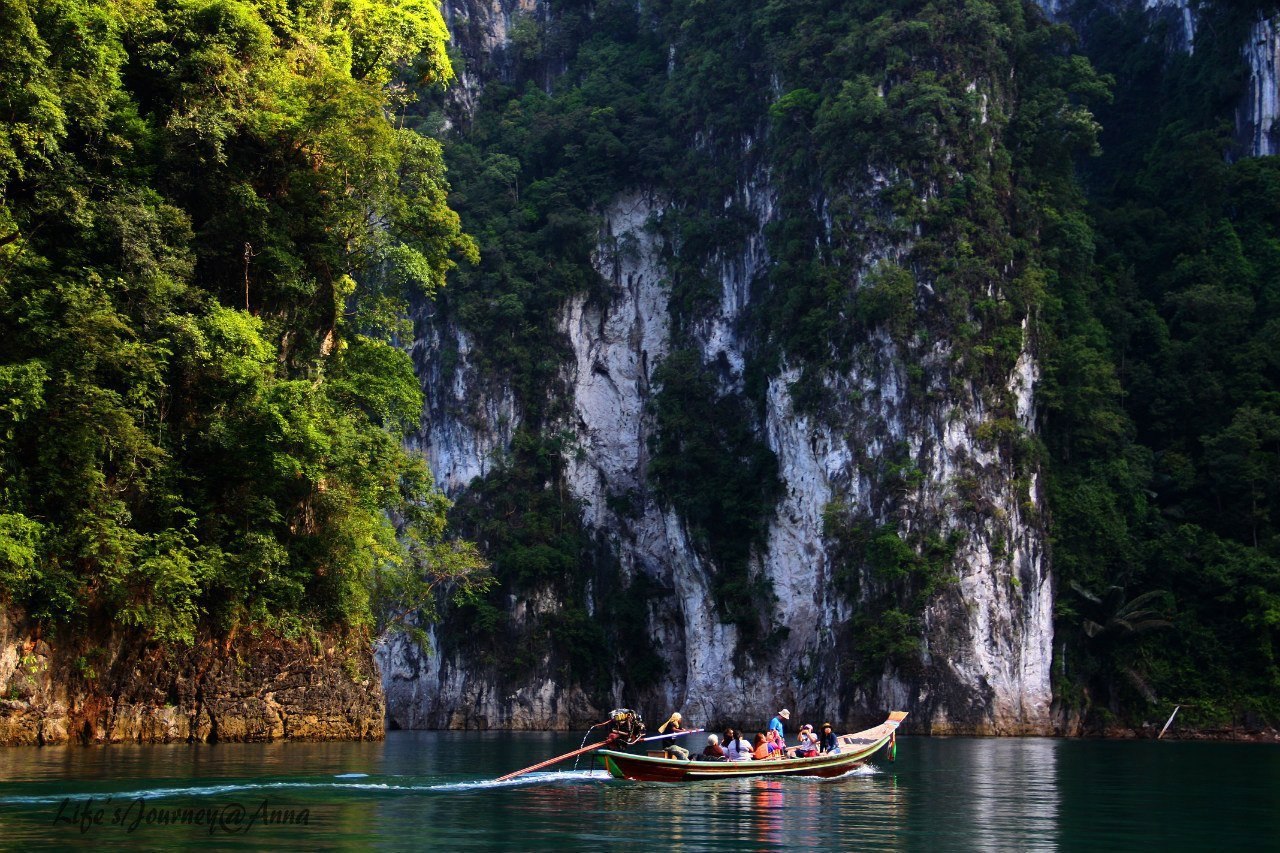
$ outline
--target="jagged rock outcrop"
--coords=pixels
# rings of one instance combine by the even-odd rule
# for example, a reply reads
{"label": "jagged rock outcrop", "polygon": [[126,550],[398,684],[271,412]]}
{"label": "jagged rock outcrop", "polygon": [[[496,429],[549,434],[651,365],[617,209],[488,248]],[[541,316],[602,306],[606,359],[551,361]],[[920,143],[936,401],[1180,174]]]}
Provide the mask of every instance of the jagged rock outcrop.
{"label": "jagged rock outcrop", "polygon": [[486,474],[494,457],[505,449],[521,419],[510,387],[495,387],[478,375],[469,358],[472,344],[467,332],[453,324],[435,325],[430,303],[420,305],[420,325],[431,330],[430,337],[415,341],[412,351],[415,365],[424,387],[430,391],[419,430],[408,444],[423,453],[429,461],[437,483],[448,493],[455,494],[476,478]]}
{"label": "jagged rock outcrop", "polygon": [[66,643],[46,640],[6,612],[0,611],[0,745],[37,745],[67,743],[138,743],[380,739],[384,732],[384,704],[378,673],[369,655],[367,638],[322,635],[296,640],[244,632],[228,643],[203,642],[187,649],[159,646],[116,636]]}
{"label": "jagged rock outcrop", "polygon": [[[555,428],[573,436],[565,474],[587,530],[609,550],[625,578],[644,573],[665,593],[648,604],[650,639],[667,666],[660,684],[641,695],[622,696],[616,683],[610,701],[654,709],[681,708],[698,720],[754,719],[783,705],[843,721],[861,720],[891,706],[912,709],[915,731],[1002,734],[1045,733],[1051,729],[1052,591],[1036,475],[1018,480],[1009,450],[985,434],[991,398],[973,382],[954,375],[952,352],[937,344],[923,366],[925,394],[913,393],[898,346],[885,333],[866,342],[869,356],[848,373],[830,372],[821,378],[837,405],[817,416],[799,413],[790,390],[800,370],[786,365],[768,380],[763,438],[778,459],[783,491],[752,569],[768,579],[776,597],[771,622],[781,630],[769,656],[749,672],[738,669],[738,628],[719,619],[710,591],[710,572],[678,512],[659,503],[648,477],[654,371],[671,349],[672,327],[664,250],[653,224],[663,216],[667,202],[651,191],[619,197],[603,211],[594,266],[609,286],[608,299],[574,296],[563,306],[558,325],[572,351],[560,377],[572,400],[572,414]],[[907,673],[887,665],[879,680],[851,694],[844,656],[855,602],[835,586],[824,515],[835,512],[958,537],[953,584],[925,612],[923,669]],[[558,678],[549,656],[513,682],[471,659],[463,642],[430,657],[401,637],[378,650],[392,726],[438,728],[562,728],[600,719],[603,712],[581,689]],[[443,486],[455,496],[503,450],[521,416],[509,390],[479,376],[468,364],[470,340],[454,319],[433,317],[425,307],[415,356],[429,403],[417,441]],[[742,390],[747,348],[741,329],[750,307],[751,286],[769,263],[765,230],[775,215],[775,192],[766,169],[744,176],[726,207],[746,211],[755,223],[738,253],[717,258],[713,273],[721,285],[718,303],[690,331],[704,363],[720,365],[724,393]],[[463,55],[501,54],[511,13],[542,14],[539,4],[476,1],[448,6]],[[1021,429],[1035,430],[1036,362],[1029,342],[1006,383]],[[889,453],[902,453],[920,473],[911,493],[889,500],[868,472]],[[555,596],[543,594],[507,602],[514,623],[557,610]],[[904,246],[877,246],[864,266],[900,255]],[[964,506],[966,490],[981,493],[983,507]],[[446,375],[440,355],[457,352]]]}
{"label": "jagged rock outcrop", "polygon": [[1280,129],[1277,125],[1277,119],[1280,115],[1280,80],[1277,76],[1277,68],[1280,64],[1280,15],[1266,16],[1259,14],[1257,21],[1251,29],[1248,41],[1244,47],[1244,54],[1250,69],[1248,92],[1239,112],[1238,124],[1241,138],[1253,156],[1280,155]]}

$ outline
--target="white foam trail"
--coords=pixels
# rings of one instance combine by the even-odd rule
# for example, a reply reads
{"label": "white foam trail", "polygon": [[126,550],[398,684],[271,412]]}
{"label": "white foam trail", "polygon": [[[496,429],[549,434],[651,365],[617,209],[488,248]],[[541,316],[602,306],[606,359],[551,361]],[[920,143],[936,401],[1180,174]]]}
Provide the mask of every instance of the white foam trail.
{"label": "white foam trail", "polygon": [[342,774],[338,774],[333,778],[340,779],[345,779],[366,778],[370,775],[366,773],[346,773]]}
{"label": "white foam trail", "polygon": [[806,776],[800,776],[784,777],[789,779],[820,782],[825,783],[835,783],[852,778],[877,775],[883,772],[871,764],[866,764],[854,768],[838,776],[832,777]]}
{"label": "white foam trail", "polygon": [[[0,804],[44,804],[59,803],[68,798],[82,800],[91,797],[99,801],[113,800],[160,799],[182,797],[200,797],[259,790],[298,790],[317,789],[420,792],[443,791],[459,791],[511,787],[534,784],[597,781],[608,778],[607,773],[592,771],[534,773],[502,782],[487,780],[423,785],[370,782],[279,782],[245,783],[203,786],[144,789],[120,792],[100,791],[61,793],[52,795],[5,797],[0,798]],[[347,774],[354,776],[367,776],[367,774]]]}
{"label": "white foam trail", "polygon": [[869,764],[865,764],[854,768],[838,777],[835,777],[826,781],[837,781],[855,777],[879,775],[882,771],[876,766]]}
{"label": "white foam trail", "polygon": [[450,783],[433,786],[435,790],[466,790],[511,787],[536,783],[597,781],[610,778],[606,771],[568,771],[558,772],[549,772],[532,773],[504,781],[488,780],[473,782]]}

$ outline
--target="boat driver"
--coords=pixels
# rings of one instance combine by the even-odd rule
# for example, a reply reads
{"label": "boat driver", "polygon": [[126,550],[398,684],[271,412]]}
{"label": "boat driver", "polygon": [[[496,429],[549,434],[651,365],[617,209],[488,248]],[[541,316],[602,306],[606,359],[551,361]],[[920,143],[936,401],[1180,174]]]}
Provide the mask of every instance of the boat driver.
{"label": "boat driver", "polygon": [[[663,748],[668,757],[684,760],[689,760],[689,750],[677,745],[674,737],[667,737],[662,742]],[[678,712],[673,712],[667,721],[658,728],[659,733],[664,734],[685,731],[682,722],[682,715]]]}

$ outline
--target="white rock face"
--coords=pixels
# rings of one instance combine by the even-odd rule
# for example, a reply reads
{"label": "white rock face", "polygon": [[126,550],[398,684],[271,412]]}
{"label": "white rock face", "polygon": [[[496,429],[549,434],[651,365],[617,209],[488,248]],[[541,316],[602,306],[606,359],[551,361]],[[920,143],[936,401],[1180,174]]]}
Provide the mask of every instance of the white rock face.
{"label": "white rock face", "polygon": [[644,406],[650,395],[650,373],[669,351],[669,330],[665,273],[658,260],[658,251],[649,223],[659,211],[651,199],[628,196],[605,212],[601,243],[595,257],[597,267],[612,285],[608,306],[589,304],[585,294],[570,299],[560,325],[573,346],[574,360],[567,370],[567,383],[572,390],[577,422],[575,426],[578,446],[584,451],[568,459],[568,481],[576,496],[585,502],[584,519],[591,528],[612,523],[613,514],[607,507],[608,495],[620,496],[644,490],[649,426]]}
{"label": "white rock face", "polygon": [[429,338],[416,340],[412,352],[427,400],[419,432],[407,442],[408,446],[426,456],[438,486],[449,495],[456,495],[474,479],[487,473],[494,459],[507,448],[520,419],[512,391],[507,385],[492,390],[478,377],[469,357],[472,347],[469,336],[462,329],[449,325],[443,328],[432,326]]}
{"label": "white rock face", "polygon": [[[649,375],[668,353],[670,332],[666,275],[650,225],[662,208],[654,198],[625,196],[604,212],[602,238],[595,259],[598,270],[612,285],[608,307],[590,304],[584,296],[569,300],[562,322],[575,356],[564,377],[573,394],[576,450],[567,460],[567,478],[574,495],[584,502],[583,517],[588,527],[605,535],[613,545],[625,576],[645,573],[672,592],[657,603],[653,621],[654,643],[666,651],[668,670],[660,691],[663,704],[698,716],[739,714],[749,700],[734,672],[732,656],[737,644],[736,628],[719,623],[710,596],[707,569],[691,544],[683,521],[672,511],[664,511],[655,500],[647,480],[648,442],[654,428],[645,407],[653,394]],[[718,317],[707,327],[716,346],[734,347],[738,342],[719,331],[727,317]],[[624,499],[611,507],[609,497]]]}
{"label": "white rock face", "polygon": [[1260,17],[1253,27],[1243,52],[1250,69],[1248,93],[1240,111],[1240,127],[1242,136],[1252,156],[1266,156],[1280,153],[1280,128],[1276,123],[1280,110],[1280,82],[1277,77],[1277,68],[1280,64],[1280,16]]}
{"label": "white rock face", "polygon": [[538,11],[538,0],[447,0],[441,6],[451,33],[466,29],[474,33],[467,43],[480,53],[491,55],[510,44],[513,21],[520,15],[532,16]]}
{"label": "white rock face", "polygon": [[[1052,583],[1043,558],[1043,541],[1033,504],[1022,508],[1007,463],[999,452],[984,449],[977,433],[985,415],[976,393],[957,417],[958,405],[937,405],[922,419],[909,409],[903,382],[890,370],[828,377],[828,387],[857,402],[846,429],[839,431],[794,414],[786,389],[799,372],[784,373],[770,384],[767,434],[780,462],[787,491],[772,526],[766,565],[779,597],[780,621],[789,628],[786,657],[817,662],[819,677],[803,685],[792,678],[796,706],[828,709],[840,705],[839,680],[828,676],[840,663],[840,648],[832,647],[851,608],[834,590],[823,547],[823,508],[832,499],[857,516],[877,517],[871,485],[858,465],[905,441],[924,478],[917,491],[905,499],[907,521],[933,519],[944,537],[954,529],[964,533],[954,589],[941,595],[926,614],[925,644],[930,663],[949,677],[913,678],[888,670],[874,690],[858,694],[858,708],[903,707],[930,711],[932,731],[1043,732],[1050,728],[1049,664],[1052,658]],[[1009,380],[1023,426],[1033,429],[1035,361],[1024,353]],[[975,527],[969,515],[954,511],[956,482],[964,477],[975,478],[989,504],[987,522]],[[882,353],[891,354],[892,343],[881,339]]]}
{"label": "white rock face", "polygon": [[[781,631],[768,657],[737,669],[738,630],[719,621],[710,592],[710,572],[679,515],[658,505],[648,478],[653,372],[672,349],[669,296],[662,249],[651,223],[665,212],[663,199],[639,194],[620,197],[604,210],[594,264],[608,285],[606,297],[574,296],[564,306],[558,323],[572,350],[561,377],[572,396],[572,414],[556,428],[574,439],[564,458],[567,487],[582,504],[583,524],[612,555],[626,578],[646,574],[665,593],[648,604],[652,642],[668,664],[664,680],[646,696],[623,695],[617,682],[609,701],[655,714],[679,708],[692,720],[731,720],[753,725],[786,704],[804,719],[855,720],[895,707],[910,710],[934,732],[1046,733],[1049,729],[1052,594],[1034,473],[1019,486],[1008,448],[980,438],[991,427],[983,394],[970,383],[950,381],[951,352],[936,345],[925,361],[928,395],[912,390],[898,345],[881,331],[867,341],[869,356],[847,372],[821,377],[835,404],[816,416],[797,411],[790,390],[801,372],[788,364],[768,380],[762,428],[764,439],[777,456],[783,491],[752,569],[768,578],[774,592],[773,625]],[[824,511],[829,507],[906,532],[917,529],[962,533],[951,587],[936,597],[923,617],[923,675],[886,668],[877,682],[856,692],[848,690],[849,622],[859,604],[840,590],[824,533]],[[580,689],[562,682],[548,656],[510,685],[462,651],[426,656],[401,638],[379,648],[390,719],[402,728],[563,728],[599,720],[608,706],[594,707]],[[507,448],[521,416],[510,388],[487,381],[474,367],[468,335],[451,323],[426,317],[429,334],[415,344],[414,357],[429,401],[416,445],[427,457],[439,483],[455,495]],[[757,224],[739,252],[712,261],[721,286],[718,303],[690,332],[705,363],[724,366],[722,393],[741,393],[747,355],[742,326],[755,282],[770,264],[763,228],[774,216],[775,198],[767,171],[746,174],[725,207],[746,212]],[[487,49],[505,40],[511,12],[535,5],[529,0],[450,0],[451,26],[481,22]],[[1021,427],[1034,431],[1037,365],[1030,351],[1022,353],[1006,383]],[[911,492],[888,501],[872,472],[881,460],[904,452],[921,473]],[[558,611],[559,602],[545,592],[526,600],[508,599],[508,609],[515,623]],[[905,246],[869,246],[862,267],[901,256]],[[982,507],[963,509],[958,482],[981,495]]]}
{"label": "white rock face", "polygon": [[511,44],[513,23],[521,16],[536,16],[540,10],[540,0],[443,0],[441,7],[445,20],[457,46],[461,48],[463,62],[455,64],[456,83],[450,91],[450,97],[456,99],[464,116],[473,114],[482,86],[477,66],[498,55]]}
{"label": "white rock face", "polygon": [[1144,0],[1144,6],[1148,11],[1175,15],[1181,27],[1182,48],[1188,52],[1193,52],[1196,26],[1195,0]]}
{"label": "white rock face", "polygon": [[[671,347],[665,273],[648,223],[662,211],[655,199],[631,195],[605,210],[596,266],[611,286],[606,305],[578,296],[567,303],[560,323],[574,351],[563,377],[573,396],[573,450],[566,455],[567,482],[582,505],[585,525],[609,542],[625,575],[644,572],[670,592],[651,609],[653,640],[667,658],[668,674],[651,703],[703,719],[754,719],[784,704],[815,716],[842,718],[893,705],[926,712],[933,731],[1047,732],[1052,599],[1033,487],[1025,508],[1014,487],[1008,459],[977,440],[985,408],[974,388],[920,412],[913,410],[894,343],[882,334],[873,340],[874,363],[825,380],[836,399],[852,401],[819,421],[795,411],[789,389],[800,371],[787,369],[769,382],[764,426],[768,445],[777,453],[784,490],[755,568],[769,577],[776,595],[775,624],[788,630],[769,660],[755,661],[750,675],[734,669],[737,630],[718,621],[709,590],[709,573],[678,515],[659,507],[647,482],[650,376]],[[965,533],[955,584],[926,613],[926,649],[937,675],[923,680],[887,670],[876,687],[851,698],[842,694],[847,621],[854,607],[834,586],[823,537],[823,509],[833,500],[868,518],[881,511],[862,464],[905,444],[924,475],[920,487],[904,500],[903,530],[933,519],[944,535],[957,528]],[[400,727],[562,727],[600,715],[582,695],[539,673],[503,696],[488,673],[472,669],[464,656],[424,658],[399,639],[380,651],[390,715]],[[423,447],[440,481],[452,488],[484,470],[483,456],[501,449],[510,432],[449,419],[475,392],[464,336],[453,330],[460,343],[453,381],[428,392],[450,403],[425,421]],[[696,332],[705,360],[742,364],[741,341],[733,332],[747,304],[750,281],[768,260],[761,238],[724,265],[721,305]],[[1033,429],[1037,363],[1025,353],[1008,380],[1023,427]],[[982,525],[954,509],[955,480],[975,477],[991,505]],[[501,413],[490,425],[517,420],[510,397],[477,395],[483,410]],[[555,611],[556,601],[544,597],[510,604],[517,617]],[[419,343],[426,383],[437,376],[429,355],[445,350],[435,338]],[[768,192],[756,184],[754,212],[763,219],[773,211]],[[939,347],[930,359],[942,365],[950,355]],[[635,697],[618,696],[619,704],[635,704]]]}

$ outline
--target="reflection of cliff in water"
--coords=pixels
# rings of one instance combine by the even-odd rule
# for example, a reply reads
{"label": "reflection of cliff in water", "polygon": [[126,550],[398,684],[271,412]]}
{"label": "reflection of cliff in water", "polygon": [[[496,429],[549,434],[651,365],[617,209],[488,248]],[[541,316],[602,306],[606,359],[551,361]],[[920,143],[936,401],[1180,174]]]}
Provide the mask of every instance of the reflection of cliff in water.
{"label": "reflection of cliff in water", "polygon": [[1018,838],[1017,848],[1024,850],[1056,849],[1059,837],[1060,794],[1056,785],[1058,741],[1047,739],[1030,739],[1017,743],[1005,741],[972,741],[959,745],[966,754],[961,766],[970,779],[968,787],[969,799],[958,804],[967,814],[962,821],[974,828],[973,838],[975,849],[994,849],[1007,848],[1010,838]]}

